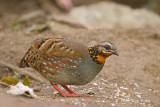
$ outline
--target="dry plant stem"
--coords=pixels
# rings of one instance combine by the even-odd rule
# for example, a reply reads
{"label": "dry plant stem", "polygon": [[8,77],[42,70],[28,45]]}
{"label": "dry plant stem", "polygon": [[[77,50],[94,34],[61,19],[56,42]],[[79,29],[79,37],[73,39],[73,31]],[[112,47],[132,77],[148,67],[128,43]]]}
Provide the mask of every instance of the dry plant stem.
{"label": "dry plant stem", "polygon": [[26,21],[37,17],[42,16],[45,14],[42,10],[37,10],[23,15],[19,18],[23,21]]}
{"label": "dry plant stem", "polygon": [[0,61],[0,65],[2,65],[13,70],[16,70],[19,74],[23,75],[27,75],[33,79],[34,79],[40,82],[44,82],[44,80],[40,78],[39,78],[32,73],[31,73],[28,71],[22,68],[17,67],[13,65],[6,63],[2,61]]}
{"label": "dry plant stem", "polygon": [[8,83],[0,82],[1,85],[9,87],[11,86],[7,84]]}

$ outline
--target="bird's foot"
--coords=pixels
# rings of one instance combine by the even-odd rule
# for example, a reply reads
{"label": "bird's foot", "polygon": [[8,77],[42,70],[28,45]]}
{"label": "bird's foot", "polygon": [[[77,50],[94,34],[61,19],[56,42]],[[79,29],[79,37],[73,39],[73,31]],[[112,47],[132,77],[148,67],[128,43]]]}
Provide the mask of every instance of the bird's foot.
{"label": "bird's foot", "polygon": [[62,96],[67,97],[90,97],[90,95],[82,94],[83,95],[79,94],[68,94],[62,93],[64,94],[61,93]]}
{"label": "bird's foot", "polygon": [[67,90],[70,94],[67,94],[62,91],[57,85],[53,84],[52,85],[60,94],[61,95],[65,97],[91,97],[88,95],[82,95],[84,94],[80,95],[82,94],[77,94],[75,93],[65,85],[61,85],[63,88]]}

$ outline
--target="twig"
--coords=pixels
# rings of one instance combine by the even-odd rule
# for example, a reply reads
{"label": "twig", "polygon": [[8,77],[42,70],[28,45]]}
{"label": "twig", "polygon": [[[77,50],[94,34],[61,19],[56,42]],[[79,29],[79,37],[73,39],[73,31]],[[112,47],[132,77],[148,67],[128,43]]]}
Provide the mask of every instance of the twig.
{"label": "twig", "polygon": [[9,87],[11,86],[7,84],[8,83],[0,82],[1,85]]}
{"label": "twig", "polygon": [[21,22],[22,21],[26,21],[40,16],[44,16],[45,13],[41,10],[37,10],[23,15],[20,17]]}
{"label": "twig", "polygon": [[32,73],[29,72],[23,68],[20,68],[10,64],[6,63],[2,61],[0,61],[0,65],[2,65],[9,68],[13,70],[16,70],[19,74],[23,75],[27,75],[33,79],[34,79],[40,82],[44,82],[44,80],[40,78],[39,78]]}

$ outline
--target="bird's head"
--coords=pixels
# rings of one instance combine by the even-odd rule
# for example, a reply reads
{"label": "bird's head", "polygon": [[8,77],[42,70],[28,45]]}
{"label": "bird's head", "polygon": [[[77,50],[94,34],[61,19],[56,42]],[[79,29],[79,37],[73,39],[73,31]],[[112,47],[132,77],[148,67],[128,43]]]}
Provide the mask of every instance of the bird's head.
{"label": "bird's head", "polygon": [[94,46],[89,48],[89,53],[93,61],[96,61],[98,63],[105,63],[106,58],[112,55],[117,55],[118,56],[119,55],[117,50],[114,44],[110,42],[104,41],[102,42],[101,42]]}
{"label": "bird's head", "polygon": [[119,55],[115,46],[113,43],[104,41],[105,42],[102,42],[97,45],[98,49],[98,51],[102,54],[106,56],[109,56],[113,54],[118,56]]}

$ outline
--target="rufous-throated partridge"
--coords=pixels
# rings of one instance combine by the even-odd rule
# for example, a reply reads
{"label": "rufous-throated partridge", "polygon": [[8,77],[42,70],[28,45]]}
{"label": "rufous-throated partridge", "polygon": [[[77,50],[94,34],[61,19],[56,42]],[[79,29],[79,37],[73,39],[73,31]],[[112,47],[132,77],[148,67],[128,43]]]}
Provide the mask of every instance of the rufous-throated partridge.
{"label": "rufous-throated partridge", "polygon": [[[33,41],[32,45],[22,59],[20,63],[20,67],[31,67],[33,68],[40,73],[40,74],[48,79],[54,88],[63,96],[76,96],[74,97],[81,96],[90,96],[88,95],[82,95],[74,93],[71,89],[70,89],[65,85],[84,85],[92,81],[99,72],[100,72],[104,65],[106,58],[112,55],[112,54],[117,55],[118,55],[117,49],[113,43],[105,41],[99,43],[92,47],[88,47],[84,45],[74,41],[66,39],[60,38],[41,38]],[[68,94],[64,93],[57,85],[58,84],[59,84],[65,89],[70,93]]]}

